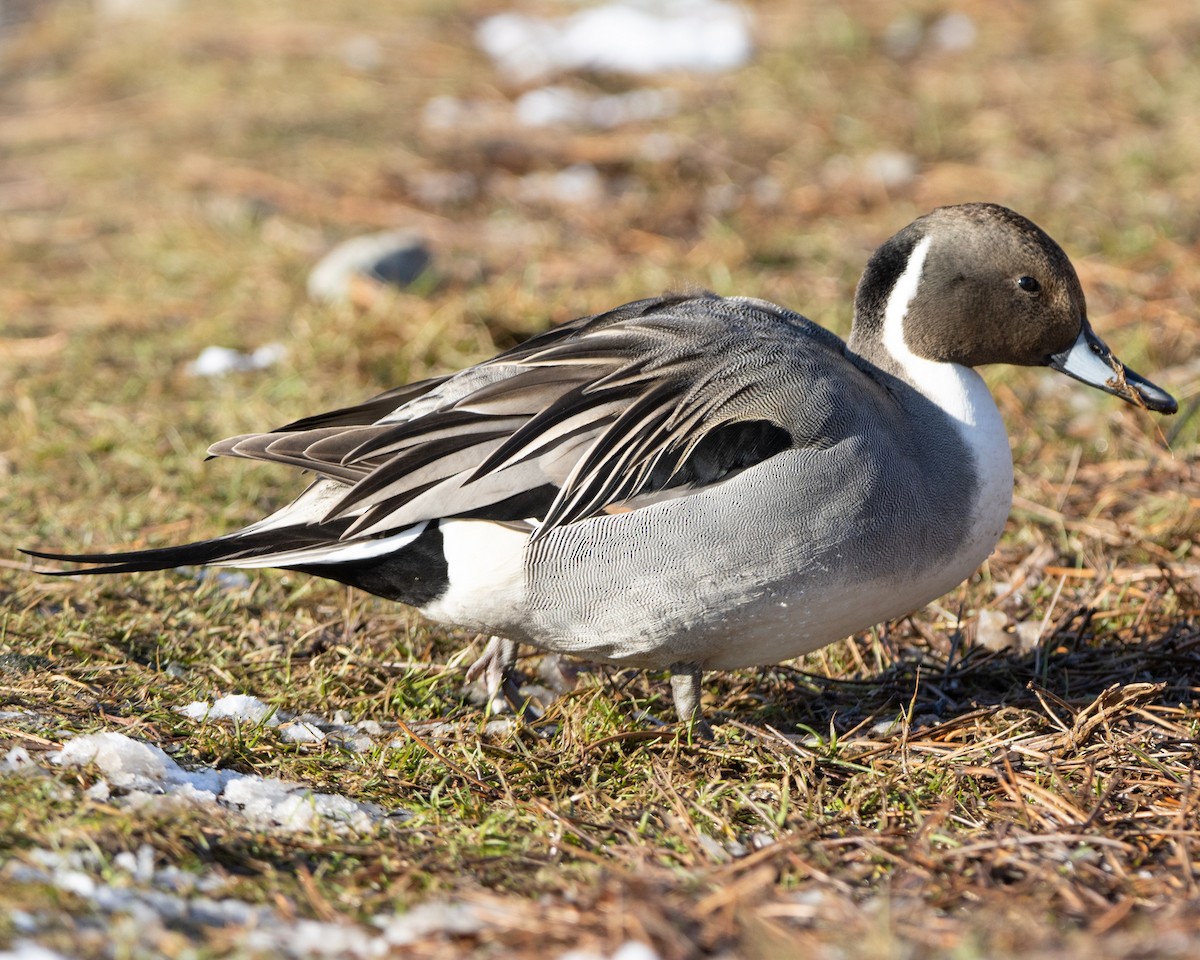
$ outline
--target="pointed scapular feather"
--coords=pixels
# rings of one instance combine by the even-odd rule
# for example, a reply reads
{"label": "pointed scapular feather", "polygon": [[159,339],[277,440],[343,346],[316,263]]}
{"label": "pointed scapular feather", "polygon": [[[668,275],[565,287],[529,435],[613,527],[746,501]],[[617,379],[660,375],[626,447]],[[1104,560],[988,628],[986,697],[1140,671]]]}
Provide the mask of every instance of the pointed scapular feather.
{"label": "pointed scapular feather", "polygon": [[[585,369],[567,371],[552,366],[539,368],[520,368],[511,376],[481,387],[457,402],[456,408],[481,414],[498,415],[521,414],[531,416],[546,408],[574,386],[591,381]],[[596,367],[596,374],[604,372],[607,367]]]}
{"label": "pointed scapular feather", "polygon": [[359,467],[347,468],[339,464],[315,460],[307,456],[302,443],[293,443],[284,448],[274,446],[281,435],[269,434],[251,434],[227,439],[209,448],[209,456],[225,456],[279,463],[309,470],[346,484],[352,484],[364,476],[368,470]]}
{"label": "pointed scapular feather", "polygon": [[588,394],[584,388],[577,388],[558,398],[556,402],[548,405],[516,430],[493,454],[479,464],[472,474],[471,480],[520,460],[524,452],[532,447],[546,449],[558,440],[575,432],[578,427],[594,427],[597,433],[609,421],[619,414],[622,405],[619,401]]}
{"label": "pointed scapular feather", "polygon": [[305,455],[312,459],[325,463],[337,463],[348,469],[356,469],[361,467],[364,472],[370,469],[370,460],[351,463],[348,456],[351,451],[371,437],[388,429],[388,425],[377,424],[354,429],[330,428],[328,435],[321,435],[325,431],[309,431],[296,435],[298,442],[308,441],[308,445],[305,449]]}
{"label": "pointed scapular feather", "polygon": [[412,446],[462,432],[486,419],[472,412],[450,409],[445,411],[439,411],[411,420],[388,424],[384,428],[349,451],[343,458],[347,463],[393,453]]}
{"label": "pointed scapular feather", "polygon": [[343,517],[370,507],[384,499],[403,502],[406,492],[423,485],[430,480],[439,480],[465,471],[489,454],[507,435],[507,431],[494,431],[489,433],[451,434],[413,447],[387,460],[352,487],[329,513],[330,518]]}
{"label": "pointed scapular feather", "polygon": [[415,399],[443,385],[450,377],[444,376],[424,380],[391,389],[359,403],[297,420],[276,429],[272,432],[298,432],[324,427],[337,427],[372,424]]}
{"label": "pointed scapular feather", "polygon": [[581,518],[615,500],[609,494],[618,490],[625,496],[634,491],[622,487],[621,482],[625,475],[622,469],[632,458],[640,431],[644,431],[661,422],[669,415],[675,392],[672,385],[662,385],[636,400],[601,434],[575,466],[545,519],[544,526],[551,526]]}
{"label": "pointed scapular feather", "polygon": [[[515,467],[512,472],[485,477],[477,483],[466,486],[463,473],[451,476],[429,486],[411,498],[399,503],[385,501],[372,506],[347,529],[346,536],[374,536],[411,525],[413,517],[440,516],[455,517],[470,516],[483,519],[502,520],[521,520],[532,517],[540,517],[557,492],[557,485],[548,484],[537,463],[527,463]],[[553,494],[542,496],[537,503],[523,501],[523,512],[512,513],[505,505],[519,502],[520,494],[533,490],[544,490],[549,485]]]}

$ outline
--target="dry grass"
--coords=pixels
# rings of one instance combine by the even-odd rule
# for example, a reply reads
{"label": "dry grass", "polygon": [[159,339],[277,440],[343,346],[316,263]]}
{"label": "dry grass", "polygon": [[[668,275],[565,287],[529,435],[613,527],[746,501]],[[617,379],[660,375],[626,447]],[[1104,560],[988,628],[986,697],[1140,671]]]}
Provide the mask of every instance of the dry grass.
{"label": "dry grass", "polygon": [[[199,926],[97,928],[94,907],[65,891],[10,880],[36,849],[91,850],[104,877],[117,853],[150,844],[158,861],[220,878],[222,896],[271,905],[283,915],[358,922],[433,899],[466,900],[489,912],[485,935],[421,940],[412,956],[543,956],[645,940],[668,960],[705,956],[924,957],[1193,956],[1200,947],[1200,761],[1195,319],[1200,291],[1200,25],[1188,3],[1063,2],[1024,9],[964,0],[980,34],[969,53],[887,54],[885,5],[765,1],[755,6],[762,51],[750,68],[711,79],[666,78],[685,106],[673,120],[608,132],[524,132],[494,117],[443,132],[421,124],[424,103],[446,93],[503,110],[513,95],[471,45],[473,22],[495,5],[303,3],[210,3],[180,6],[164,23],[99,23],[78,3],[49,4],[0,53],[0,575],[0,709],[30,712],[1,722],[0,741],[42,755],[73,734],[115,729],[174,750],[182,760],[284,777],[412,814],[365,837],[281,836],[198,814],[166,818],[83,798],[90,773],[0,774],[0,942],[18,936],[14,910],[38,917],[39,940],[80,956],[237,955],[244,930]],[[1074,255],[1097,328],[1129,363],[1183,397],[1183,414],[1163,424],[1043,371],[997,371],[991,380],[1014,439],[1018,497],[1007,535],[986,568],[938,606],[790,665],[708,679],[705,708],[720,720],[715,741],[694,745],[645,719],[669,714],[663,678],[593,669],[540,720],[493,735],[461,688],[461,644],[390,606],[322,583],[267,573],[237,592],[167,573],[78,583],[36,579],[17,558],[16,546],[162,543],[224,531],[290,496],[293,478],[264,468],[201,462],[208,441],[331,406],[486,354],[550,323],[676,285],[774,298],[844,332],[857,272],[875,243],[930,206],[970,199],[999,200],[1035,217]],[[426,289],[334,309],[305,302],[305,271],[331,241],[393,225],[422,230],[437,248],[438,279]],[[380,721],[389,733],[365,753],[286,743],[272,732],[185,721],[174,705],[249,691],[286,710]],[[520,177],[584,160],[606,178],[606,202],[575,207],[523,200]],[[289,349],[285,366],[215,381],[187,377],[184,364],[210,342],[249,349],[274,340]],[[918,176],[887,188],[868,161],[885,148],[912,156]],[[345,65],[342,45],[366,32],[380,41],[381,64],[364,72]],[[470,174],[466,196],[431,203],[430,176]],[[919,3],[916,21],[931,24],[945,8]],[[612,90],[625,84],[597,76],[571,82]]]}

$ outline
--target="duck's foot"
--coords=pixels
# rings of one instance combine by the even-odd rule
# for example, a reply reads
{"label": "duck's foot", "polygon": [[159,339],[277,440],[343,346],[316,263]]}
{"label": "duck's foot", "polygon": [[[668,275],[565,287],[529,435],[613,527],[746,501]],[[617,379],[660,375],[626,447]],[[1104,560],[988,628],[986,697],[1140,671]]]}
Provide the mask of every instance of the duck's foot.
{"label": "duck's foot", "polygon": [[492,636],[478,659],[468,669],[466,675],[468,682],[473,682],[482,678],[488,697],[488,708],[490,713],[502,713],[509,709],[519,714],[527,706],[521,696],[518,683],[515,678],[515,666],[518,655],[518,644],[510,639]]}
{"label": "duck's foot", "polygon": [[702,739],[711,739],[713,734],[711,726],[704,720],[701,710],[701,690],[702,670],[697,664],[677,663],[670,666],[672,695],[679,720],[687,726],[689,735]]}

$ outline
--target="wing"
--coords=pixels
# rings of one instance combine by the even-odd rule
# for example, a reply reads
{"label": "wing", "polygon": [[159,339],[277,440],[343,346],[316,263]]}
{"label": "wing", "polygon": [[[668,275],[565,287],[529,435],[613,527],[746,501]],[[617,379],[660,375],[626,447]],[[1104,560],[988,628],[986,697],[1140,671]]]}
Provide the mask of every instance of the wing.
{"label": "wing", "polygon": [[302,420],[270,433],[231,438],[214,446],[210,453],[274,461],[306,468],[341,485],[324,521],[349,522],[340,535],[343,540],[382,536],[437,517],[480,517],[506,522],[536,520],[534,535],[605,512],[615,512],[716,483],[794,445],[812,442],[812,418],[799,415],[818,372],[831,355],[845,357],[842,341],[798,315],[764,302],[707,295],[649,299],[564,324],[461,374],[392,391],[353,407]]}

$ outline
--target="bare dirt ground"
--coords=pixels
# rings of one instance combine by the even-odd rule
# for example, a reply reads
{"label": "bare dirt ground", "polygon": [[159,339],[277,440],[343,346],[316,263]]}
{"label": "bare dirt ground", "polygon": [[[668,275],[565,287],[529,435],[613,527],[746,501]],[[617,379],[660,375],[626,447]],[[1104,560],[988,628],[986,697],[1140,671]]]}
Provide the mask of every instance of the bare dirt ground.
{"label": "bare dirt ground", "polygon": [[[1188,2],[917,3],[903,14],[883,4],[764,0],[748,7],[757,49],[749,64],[729,72],[623,77],[585,70],[552,80],[583,96],[659,91],[665,116],[611,126],[521,126],[513,105],[536,83],[507,80],[475,45],[475,28],[499,3],[64,3],[5,5],[0,24],[0,948],[86,957],[330,956],[701,957],[1194,957],[1200,950],[1200,644],[1196,396],[1200,372],[1200,19]],[[224,532],[286,501],[300,488],[285,471],[202,459],[209,441],[290,420],[481,358],[550,324],[674,287],[777,299],[844,334],[858,272],[874,245],[932,206],[969,200],[1004,202],[1038,221],[1072,254],[1088,294],[1092,323],[1127,362],[1182,398],[1181,414],[1161,422],[1045,370],[988,372],[1012,438],[1018,488],[1007,534],[982,571],[935,606],[791,664],[707,678],[704,707],[717,722],[715,740],[693,744],[672,725],[664,677],[584,667],[538,721],[492,723],[462,685],[472,637],[447,635],[397,607],[295,574],[203,579],[181,572],[78,581],[36,577],[17,547],[96,548],[176,542]],[[308,270],[338,240],[393,227],[417,231],[433,249],[433,271],[402,293],[360,282],[345,305],[314,304],[304,292]],[[188,365],[211,344],[247,352],[278,343],[285,357],[267,369],[201,378]],[[204,713],[228,694],[253,694],[276,713],[221,720]],[[69,743],[108,743],[115,752],[75,766],[57,754]]]}

